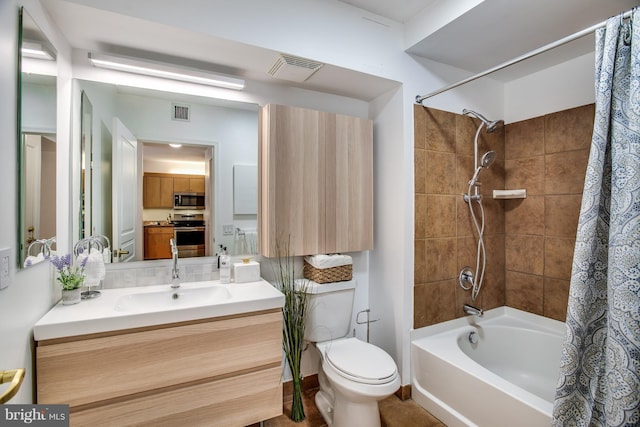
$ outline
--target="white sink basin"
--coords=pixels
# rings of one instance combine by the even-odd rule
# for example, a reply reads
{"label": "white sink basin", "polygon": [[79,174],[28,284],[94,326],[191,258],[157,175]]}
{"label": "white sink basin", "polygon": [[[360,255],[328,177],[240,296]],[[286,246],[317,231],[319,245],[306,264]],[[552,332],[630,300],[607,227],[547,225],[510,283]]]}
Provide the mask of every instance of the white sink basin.
{"label": "white sink basin", "polygon": [[173,289],[168,286],[166,290],[151,292],[143,292],[124,295],[117,299],[114,309],[121,312],[131,312],[193,307],[208,305],[218,303],[228,299],[232,296],[226,287],[218,286],[212,286],[193,288],[179,288]]}

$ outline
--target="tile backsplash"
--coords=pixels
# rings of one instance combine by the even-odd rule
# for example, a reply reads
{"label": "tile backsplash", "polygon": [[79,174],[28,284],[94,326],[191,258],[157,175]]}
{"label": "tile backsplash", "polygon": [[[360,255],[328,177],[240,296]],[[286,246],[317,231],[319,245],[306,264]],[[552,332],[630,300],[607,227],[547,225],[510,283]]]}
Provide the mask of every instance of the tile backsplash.
{"label": "tile backsplash", "polygon": [[[157,260],[153,261],[148,261],[132,263],[119,263],[109,264],[107,268],[107,273],[103,282],[104,289],[154,285],[161,284],[170,284],[172,265],[171,260]],[[178,267],[181,281],[186,282],[210,280],[216,280],[219,276],[219,272],[217,268],[217,260],[214,256],[204,258],[192,258],[180,259]]]}

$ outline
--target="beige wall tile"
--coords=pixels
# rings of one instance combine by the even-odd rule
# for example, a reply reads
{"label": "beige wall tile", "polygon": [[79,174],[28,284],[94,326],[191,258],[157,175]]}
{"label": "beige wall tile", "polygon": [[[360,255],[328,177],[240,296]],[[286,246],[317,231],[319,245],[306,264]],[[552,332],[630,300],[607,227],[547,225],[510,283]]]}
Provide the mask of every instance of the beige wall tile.
{"label": "beige wall tile", "polygon": [[545,188],[545,160],[544,156],[536,156],[534,157],[522,158],[514,160],[505,160],[505,189],[527,189],[527,196],[540,195],[544,194]]}
{"label": "beige wall tile", "polygon": [[590,149],[593,126],[595,110],[595,104],[590,104],[582,107],[575,108],[558,112],[545,116],[545,153],[553,153],[584,149]]}
{"label": "beige wall tile", "polygon": [[565,152],[545,155],[545,194],[582,194],[583,190],[585,173],[589,154],[589,150],[579,150],[575,151]]}
{"label": "beige wall tile", "polygon": [[545,240],[545,262],[544,275],[547,277],[569,280],[571,276],[572,263],[575,244],[575,238],[568,238],[546,237]]}
{"label": "beige wall tile", "polygon": [[455,284],[453,280],[447,280],[445,281],[435,282],[417,286],[414,287],[414,328],[418,328],[446,321],[455,318]]}
{"label": "beige wall tile", "polygon": [[545,196],[545,216],[546,230],[545,232],[547,236],[562,237],[570,237],[575,238],[577,229],[582,199],[582,195],[564,195],[560,196]]}
{"label": "beige wall tile", "polygon": [[542,196],[531,196],[524,199],[519,199],[505,200],[505,233],[510,234],[544,235],[545,229],[545,198]]}
{"label": "beige wall tile", "polygon": [[420,194],[426,193],[426,151],[422,149],[416,149],[414,153],[414,189],[415,193]]}
{"label": "beige wall tile", "polygon": [[430,150],[455,153],[456,147],[455,143],[456,133],[456,114],[449,112],[430,108],[426,110],[426,148]]}
{"label": "beige wall tile", "polygon": [[457,196],[453,196],[445,195],[441,196],[435,195],[428,195],[427,200],[426,237],[455,237],[456,233],[456,202]]}
{"label": "beige wall tile", "polygon": [[415,235],[415,239],[425,239],[427,236],[427,229],[428,223],[427,219],[428,211],[427,213],[428,205],[428,196],[423,194],[416,194],[415,197],[414,231]]}
{"label": "beige wall tile", "polygon": [[460,155],[473,156],[474,152],[474,141],[475,135],[479,121],[477,123],[471,118],[460,114],[456,116],[456,153]]}
{"label": "beige wall tile", "polygon": [[455,194],[456,182],[456,155],[453,153],[449,153],[427,150],[426,153],[426,175],[427,179],[426,184],[426,192],[429,194]]}
{"label": "beige wall tile", "polygon": [[464,267],[468,266],[475,270],[476,263],[477,243],[477,239],[474,237],[468,236],[470,237],[458,237],[457,242],[457,271],[460,272]]}
{"label": "beige wall tile", "polygon": [[540,236],[520,235],[509,235],[505,244],[505,265],[507,270],[515,271],[529,274],[542,275],[544,268],[544,237]]}
{"label": "beige wall tile", "polygon": [[[493,199],[487,196],[482,202],[485,213],[485,235],[500,234],[504,234],[505,226],[505,222],[504,201]],[[478,223],[481,227],[481,213],[477,206],[474,206],[477,214]]]}
{"label": "beige wall tile", "polygon": [[539,117],[506,125],[505,138],[505,158],[508,160],[531,157],[544,154],[544,117]]}
{"label": "beige wall tile", "polygon": [[416,104],[414,104],[414,148],[425,149],[426,147],[427,112],[426,108]]}
{"label": "beige wall tile", "polygon": [[455,238],[440,238],[436,239],[426,239],[426,257],[427,281],[432,282],[455,278],[457,277],[457,266],[456,261],[457,247]]}
{"label": "beige wall tile", "polygon": [[456,193],[461,195],[467,193],[469,186],[469,182],[473,175],[474,171],[474,165],[473,156],[457,155],[456,158]]}
{"label": "beige wall tile", "polygon": [[414,284],[419,284],[426,283],[428,279],[426,265],[426,240],[420,239],[422,240],[414,240]]}
{"label": "beige wall tile", "polygon": [[566,318],[570,281],[545,277],[544,282],[544,316],[565,322]]}
{"label": "beige wall tile", "polygon": [[506,302],[508,306],[541,315],[543,315],[543,277],[539,276],[520,273],[511,271],[506,271]]}

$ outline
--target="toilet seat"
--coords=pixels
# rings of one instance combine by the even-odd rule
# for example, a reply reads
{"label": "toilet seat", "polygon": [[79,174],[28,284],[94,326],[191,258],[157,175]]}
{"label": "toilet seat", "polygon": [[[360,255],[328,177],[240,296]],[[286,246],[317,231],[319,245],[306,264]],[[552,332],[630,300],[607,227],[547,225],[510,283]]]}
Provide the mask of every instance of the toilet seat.
{"label": "toilet seat", "polygon": [[385,384],[394,380],[397,375],[397,369],[394,361],[385,351],[374,345],[359,340],[355,338],[350,338],[327,343],[324,353],[326,362],[341,376],[352,381],[365,384]]}

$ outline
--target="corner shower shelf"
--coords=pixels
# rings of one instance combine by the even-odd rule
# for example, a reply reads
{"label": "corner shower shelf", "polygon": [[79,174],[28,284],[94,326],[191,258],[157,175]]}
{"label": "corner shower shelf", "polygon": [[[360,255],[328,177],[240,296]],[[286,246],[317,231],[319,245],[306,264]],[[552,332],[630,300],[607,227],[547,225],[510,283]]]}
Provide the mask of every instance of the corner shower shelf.
{"label": "corner shower shelf", "polygon": [[526,198],[526,189],[514,189],[512,190],[493,190],[493,199],[522,199]]}

